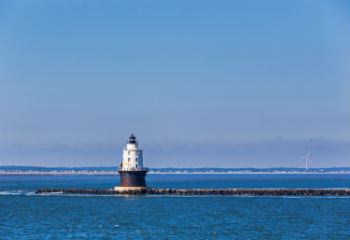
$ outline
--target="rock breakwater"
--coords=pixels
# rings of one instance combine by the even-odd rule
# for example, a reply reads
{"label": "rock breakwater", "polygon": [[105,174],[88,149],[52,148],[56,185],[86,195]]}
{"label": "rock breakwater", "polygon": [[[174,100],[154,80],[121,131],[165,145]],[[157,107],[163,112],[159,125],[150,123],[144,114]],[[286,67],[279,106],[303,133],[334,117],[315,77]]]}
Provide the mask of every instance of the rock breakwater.
{"label": "rock breakwater", "polygon": [[350,196],[350,189],[346,188],[347,189],[236,189],[238,188],[230,189],[184,189],[162,188],[142,188],[144,189],[130,190],[105,190],[83,189],[40,189],[35,192],[37,194],[59,193],[64,194],[81,194],[114,195],[122,194],[139,195],[143,194],[156,195],[240,195],[263,196]]}

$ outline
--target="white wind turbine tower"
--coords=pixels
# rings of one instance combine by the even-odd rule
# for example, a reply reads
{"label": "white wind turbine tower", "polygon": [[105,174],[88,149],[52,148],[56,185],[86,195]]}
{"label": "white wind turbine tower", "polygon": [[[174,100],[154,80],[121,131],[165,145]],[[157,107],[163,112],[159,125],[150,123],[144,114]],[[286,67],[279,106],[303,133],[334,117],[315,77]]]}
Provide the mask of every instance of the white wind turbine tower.
{"label": "white wind turbine tower", "polygon": [[309,157],[311,152],[309,152],[304,156],[299,158],[304,159],[305,159],[305,170],[308,171],[308,164],[311,163],[310,157]]}

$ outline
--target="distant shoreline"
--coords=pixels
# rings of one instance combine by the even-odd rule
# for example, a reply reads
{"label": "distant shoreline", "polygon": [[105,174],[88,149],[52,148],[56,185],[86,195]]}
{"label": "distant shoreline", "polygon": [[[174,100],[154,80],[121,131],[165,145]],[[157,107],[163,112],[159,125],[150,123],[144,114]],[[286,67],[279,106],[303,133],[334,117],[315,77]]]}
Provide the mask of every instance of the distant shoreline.
{"label": "distant shoreline", "polygon": [[[212,167],[192,168],[177,168],[170,167],[166,168],[150,168],[148,174],[153,175],[166,174],[170,175],[181,174],[200,174],[204,175],[219,174],[235,174],[237,175],[242,174],[350,174],[350,168],[348,167],[313,168],[309,168],[307,172],[304,168],[281,167],[267,168],[216,168]],[[70,176],[79,175],[85,176],[96,175],[119,175],[117,167],[51,167],[29,166],[0,166],[0,175],[12,175],[16,176],[35,175],[42,175],[55,176],[66,175]]]}
{"label": "distant shoreline", "polygon": [[[223,172],[217,171],[193,171],[189,172],[185,171],[163,171],[165,172],[157,171],[151,171],[147,174],[152,175],[160,175],[164,174],[173,175],[182,174],[191,175],[211,175],[220,174],[231,175],[254,174],[258,175],[267,174],[283,174],[287,175],[294,174],[299,174],[303,175],[310,174],[314,175],[317,174],[350,174],[350,171],[312,171],[308,172],[302,171],[274,171],[270,172],[258,171],[227,171]],[[99,176],[116,175],[120,174],[116,171],[58,171],[60,172],[52,171],[0,171],[0,176]]]}

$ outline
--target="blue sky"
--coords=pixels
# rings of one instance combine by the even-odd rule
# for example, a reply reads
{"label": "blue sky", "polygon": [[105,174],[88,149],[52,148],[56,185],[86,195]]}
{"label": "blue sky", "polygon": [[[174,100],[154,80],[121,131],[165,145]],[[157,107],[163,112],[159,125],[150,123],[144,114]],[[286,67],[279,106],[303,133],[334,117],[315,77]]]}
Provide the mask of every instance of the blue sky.
{"label": "blue sky", "polygon": [[311,150],[312,167],[349,166],[349,1],[321,0],[266,1],[251,0],[243,1],[0,1],[0,165],[83,166],[116,166],[121,159],[121,150],[131,131],[139,138],[144,149],[145,165],[155,167],[278,167],[282,166],[303,167],[304,163],[298,157]]}

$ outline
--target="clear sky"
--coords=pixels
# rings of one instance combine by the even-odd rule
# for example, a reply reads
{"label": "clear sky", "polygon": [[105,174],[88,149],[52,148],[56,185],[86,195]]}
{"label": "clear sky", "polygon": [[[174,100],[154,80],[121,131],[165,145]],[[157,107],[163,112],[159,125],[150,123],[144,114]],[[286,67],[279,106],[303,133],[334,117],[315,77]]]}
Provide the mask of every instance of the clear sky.
{"label": "clear sky", "polygon": [[145,165],[152,167],[304,167],[304,162],[299,157],[311,150],[311,167],[349,166],[349,65],[349,26],[350,4],[348,0],[306,0],[176,1],[22,1],[0,1],[0,165],[81,166],[115,166],[121,161],[122,147],[132,131],[138,138],[144,150]]}

